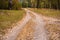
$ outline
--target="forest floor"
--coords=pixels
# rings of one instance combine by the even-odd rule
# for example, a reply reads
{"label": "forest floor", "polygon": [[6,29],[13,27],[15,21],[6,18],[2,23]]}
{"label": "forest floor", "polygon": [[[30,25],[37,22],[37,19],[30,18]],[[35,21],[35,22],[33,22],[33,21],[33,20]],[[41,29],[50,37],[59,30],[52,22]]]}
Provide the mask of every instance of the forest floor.
{"label": "forest floor", "polygon": [[26,16],[24,17],[23,18],[20,22],[16,23],[18,24],[16,25],[15,26],[12,30],[10,30],[8,34],[6,34],[3,38],[3,40],[60,40],[60,19],[53,18],[51,17],[47,17],[43,15],[39,14],[36,12],[36,13],[31,11],[28,9],[24,9],[26,12]]}

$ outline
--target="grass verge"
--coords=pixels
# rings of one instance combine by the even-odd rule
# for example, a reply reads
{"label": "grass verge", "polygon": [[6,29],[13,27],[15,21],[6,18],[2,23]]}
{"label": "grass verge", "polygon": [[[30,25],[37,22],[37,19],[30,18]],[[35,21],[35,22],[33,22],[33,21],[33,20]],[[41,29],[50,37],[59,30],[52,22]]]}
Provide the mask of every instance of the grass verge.
{"label": "grass verge", "polygon": [[25,12],[24,10],[0,10],[0,34],[3,35],[5,34],[6,30],[12,28],[11,25],[22,19]]}
{"label": "grass verge", "polygon": [[33,11],[43,15],[46,16],[47,16],[60,19],[60,10],[48,9],[40,9],[34,8],[36,9],[32,8],[29,10],[33,10]]}

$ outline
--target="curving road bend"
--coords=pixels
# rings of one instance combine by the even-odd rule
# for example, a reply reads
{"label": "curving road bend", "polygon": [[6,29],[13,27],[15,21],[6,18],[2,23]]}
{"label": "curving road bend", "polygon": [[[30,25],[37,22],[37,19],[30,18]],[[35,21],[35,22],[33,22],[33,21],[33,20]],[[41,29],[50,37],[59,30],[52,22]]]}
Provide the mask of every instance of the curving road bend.
{"label": "curving road bend", "polygon": [[24,24],[25,26],[27,22],[31,19],[32,19],[32,22],[33,20],[35,24],[33,28],[34,28],[35,31],[34,32],[33,40],[48,40],[48,37],[46,31],[44,27],[46,23],[45,23],[43,18],[41,18],[43,17],[27,9],[23,9],[26,11],[26,17],[23,18],[22,22],[17,25],[15,25],[17,26],[13,28],[8,34],[4,36],[3,40],[15,40],[16,39],[18,34],[19,34],[21,30],[24,26]]}

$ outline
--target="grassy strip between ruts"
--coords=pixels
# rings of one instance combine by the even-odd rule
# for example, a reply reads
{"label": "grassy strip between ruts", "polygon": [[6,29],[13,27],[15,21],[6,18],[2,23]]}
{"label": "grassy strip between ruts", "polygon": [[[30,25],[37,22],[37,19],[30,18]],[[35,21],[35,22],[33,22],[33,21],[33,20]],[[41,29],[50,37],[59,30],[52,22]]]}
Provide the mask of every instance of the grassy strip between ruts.
{"label": "grassy strip between ruts", "polygon": [[12,28],[11,25],[22,19],[24,14],[25,14],[25,11],[23,10],[0,10],[0,35],[4,35],[6,30],[10,28]]}
{"label": "grassy strip between ruts", "polygon": [[33,26],[36,24],[31,20],[30,19],[28,23],[27,21],[27,23],[20,32],[17,37],[16,40],[33,40],[34,35],[34,31],[35,31],[33,28]]}
{"label": "grassy strip between ruts", "polygon": [[43,15],[46,16],[56,18],[60,19],[60,10],[48,9],[42,9],[33,8],[29,9],[31,10],[38,13]]}

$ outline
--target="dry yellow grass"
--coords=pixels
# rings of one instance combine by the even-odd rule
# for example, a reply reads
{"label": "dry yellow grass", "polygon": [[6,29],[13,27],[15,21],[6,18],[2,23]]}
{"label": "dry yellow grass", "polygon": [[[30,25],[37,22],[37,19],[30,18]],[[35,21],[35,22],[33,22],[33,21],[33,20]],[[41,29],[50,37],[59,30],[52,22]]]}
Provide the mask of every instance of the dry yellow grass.
{"label": "dry yellow grass", "polygon": [[16,39],[17,40],[33,40],[33,37],[34,33],[33,35],[34,31],[33,26],[34,26],[34,22],[33,22],[30,20],[21,31]]}
{"label": "dry yellow grass", "polygon": [[60,10],[49,9],[45,9],[41,8],[43,9],[39,8],[40,9],[33,8],[28,9],[30,10],[43,15],[48,17],[52,17],[55,18],[60,19]]}

